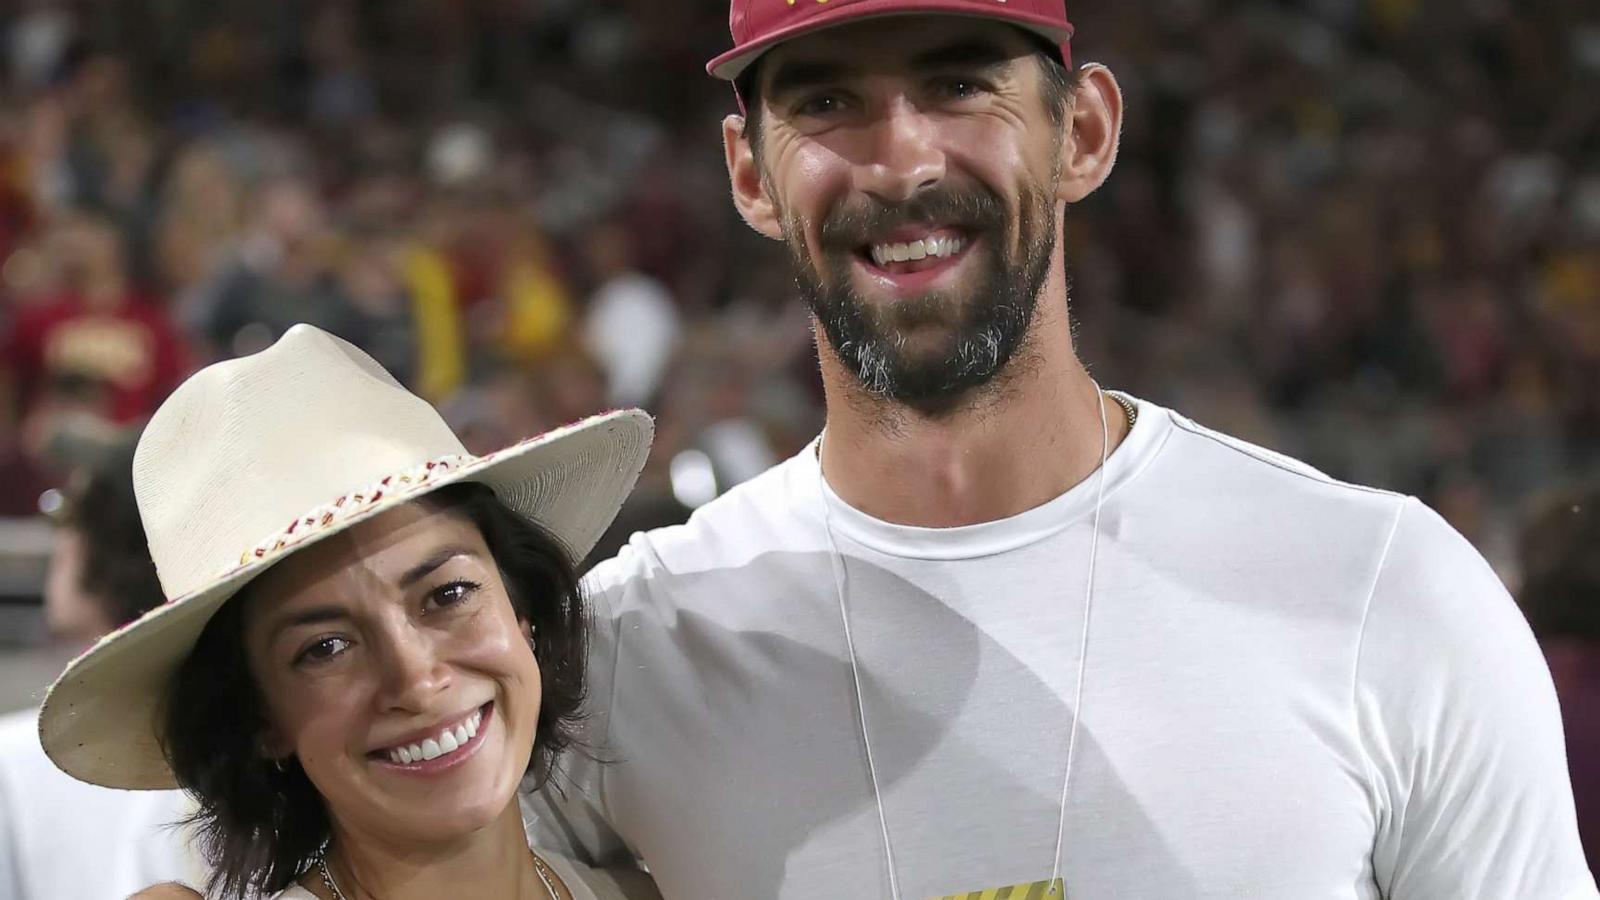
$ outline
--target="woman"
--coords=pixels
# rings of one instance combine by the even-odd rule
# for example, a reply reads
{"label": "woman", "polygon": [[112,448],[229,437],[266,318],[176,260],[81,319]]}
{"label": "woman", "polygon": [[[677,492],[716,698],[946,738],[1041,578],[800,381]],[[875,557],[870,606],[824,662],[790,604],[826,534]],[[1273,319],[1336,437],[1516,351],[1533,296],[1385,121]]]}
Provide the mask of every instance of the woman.
{"label": "woman", "polygon": [[40,716],[44,747],[59,767],[84,781],[120,788],[183,787],[195,795],[213,896],[337,900],[449,896],[594,900],[621,895],[614,881],[560,859],[536,856],[527,847],[516,797],[521,779],[543,780],[570,739],[583,694],[584,610],[573,567],[612,520],[644,463],[651,428],[638,411],[611,413],[479,458],[468,455],[435,412],[354,347],[310,326],[298,326],[260,354],[211,366],[184,383],[150,420],[134,459],[140,512],[168,603],[103,640],[71,665],[52,688]]}

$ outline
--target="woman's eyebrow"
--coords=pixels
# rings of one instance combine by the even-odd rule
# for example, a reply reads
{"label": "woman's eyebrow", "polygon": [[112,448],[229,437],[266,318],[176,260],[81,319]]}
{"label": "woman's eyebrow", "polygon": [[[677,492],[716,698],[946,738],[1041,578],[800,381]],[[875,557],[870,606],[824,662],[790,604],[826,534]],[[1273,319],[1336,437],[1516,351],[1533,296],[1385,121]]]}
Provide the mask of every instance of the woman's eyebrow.
{"label": "woman's eyebrow", "polygon": [[[319,605],[294,611],[279,618],[269,627],[269,641],[275,641],[282,632],[293,627],[321,624],[332,621],[348,619],[350,614],[344,607],[336,605]],[[407,570],[399,577],[398,584],[402,588],[411,586],[455,558],[462,556],[476,558],[481,555],[471,546],[451,544],[440,548],[431,554],[426,559]]]}
{"label": "woman's eyebrow", "polygon": [[281,617],[269,629],[268,645],[275,642],[282,633],[290,628],[347,619],[350,615],[342,606],[325,605],[301,609]]}
{"label": "woman's eyebrow", "polygon": [[480,555],[472,548],[466,545],[447,545],[436,550],[425,559],[402,574],[398,581],[399,586],[403,588],[411,586],[442,566],[451,559],[460,556],[476,557]]}

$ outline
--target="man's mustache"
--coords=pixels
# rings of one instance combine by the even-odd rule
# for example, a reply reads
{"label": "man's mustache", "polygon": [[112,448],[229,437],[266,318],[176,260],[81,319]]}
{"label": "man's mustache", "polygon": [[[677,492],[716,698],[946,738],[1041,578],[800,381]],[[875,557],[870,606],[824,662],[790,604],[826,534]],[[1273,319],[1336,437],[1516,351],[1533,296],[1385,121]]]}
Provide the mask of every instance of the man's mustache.
{"label": "man's mustache", "polygon": [[904,202],[888,203],[869,197],[842,204],[831,211],[819,228],[819,241],[826,248],[853,251],[862,245],[880,241],[896,229],[912,224],[956,227],[974,232],[1004,228],[1007,221],[1007,210],[996,196],[982,191],[935,188],[924,191]]}

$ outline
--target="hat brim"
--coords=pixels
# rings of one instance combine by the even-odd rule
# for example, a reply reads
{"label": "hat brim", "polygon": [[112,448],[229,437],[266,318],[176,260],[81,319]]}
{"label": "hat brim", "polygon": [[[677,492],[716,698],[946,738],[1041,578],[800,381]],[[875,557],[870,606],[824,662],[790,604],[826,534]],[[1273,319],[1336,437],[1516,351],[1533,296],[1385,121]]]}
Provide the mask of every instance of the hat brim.
{"label": "hat brim", "polygon": [[785,28],[769,33],[760,39],[728,51],[711,60],[706,67],[708,74],[727,81],[736,80],[756,59],[779,44],[807,34],[870,19],[897,16],[935,14],[1004,21],[1033,32],[1058,45],[1064,45],[1073,37],[1074,29],[1046,16],[998,6],[992,13],[974,13],[970,0],[878,0],[878,2],[858,2],[837,7]]}
{"label": "hat brim", "polygon": [[651,417],[635,409],[598,416],[470,461],[448,475],[432,479],[424,488],[375,503],[302,540],[280,555],[244,564],[205,588],[172,600],[106,637],[71,663],[51,687],[40,710],[39,733],[45,752],[59,768],[81,781],[117,789],[166,789],[178,787],[160,743],[162,705],[174,675],[217,610],[251,580],[289,555],[365,520],[454,483],[476,482],[488,485],[508,508],[545,528],[567,548],[576,562],[588,553],[615,518],[634,485],[648,455],[653,429]]}

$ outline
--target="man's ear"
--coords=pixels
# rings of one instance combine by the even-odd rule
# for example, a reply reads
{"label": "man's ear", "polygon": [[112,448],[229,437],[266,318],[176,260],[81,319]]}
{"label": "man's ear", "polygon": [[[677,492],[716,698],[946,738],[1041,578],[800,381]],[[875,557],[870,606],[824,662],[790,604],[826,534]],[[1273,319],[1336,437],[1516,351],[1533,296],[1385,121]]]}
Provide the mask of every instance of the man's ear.
{"label": "man's ear", "polygon": [[728,115],[723,122],[723,137],[728,171],[735,205],[742,218],[757,232],[766,237],[776,240],[782,240],[781,222],[767,191],[746,132],[746,119],[738,115]]}
{"label": "man's ear", "polygon": [[1063,127],[1068,130],[1061,143],[1060,170],[1057,199],[1070,203],[1081,201],[1101,186],[1113,170],[1119,146],[1123,112],[1123,100],[1119,85],[1110,70],[1098,63],[1083,66]]}

